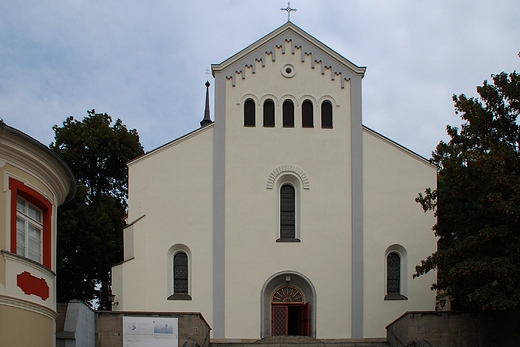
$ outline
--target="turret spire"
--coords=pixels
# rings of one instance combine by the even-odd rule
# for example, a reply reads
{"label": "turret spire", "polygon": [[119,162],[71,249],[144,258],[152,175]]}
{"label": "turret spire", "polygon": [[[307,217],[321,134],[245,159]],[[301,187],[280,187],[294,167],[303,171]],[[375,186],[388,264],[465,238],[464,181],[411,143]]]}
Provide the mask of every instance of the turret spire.
{"label": "turret spire", "polygon": [[212,123],[210,116],[209,99],[209,88],[210,84],[208,80],[205,84],[206,88],[206,99],[205,106],[204,117],[202,121],[200,123],[201,127],[203,127]]}

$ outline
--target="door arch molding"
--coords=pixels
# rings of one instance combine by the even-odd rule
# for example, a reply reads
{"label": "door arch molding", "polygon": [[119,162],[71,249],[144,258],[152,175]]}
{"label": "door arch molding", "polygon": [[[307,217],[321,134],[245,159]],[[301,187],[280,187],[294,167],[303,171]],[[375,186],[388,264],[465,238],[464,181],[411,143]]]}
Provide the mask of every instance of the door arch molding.
{"label": "door arch molding", "polygon": [[315,288],[310,280],[302,274],[295,271],[288,270],[286,271],[278,272],[267,279],[262,288],[261,295],[261,336],[262,338],[271,336],[271,303],[272,297],[276,290],[285,285],[289,285],[297,287],[300,290],[304,297],[304,302],[310,303],[310,337],[316,337],[316,322],[317,300]]}

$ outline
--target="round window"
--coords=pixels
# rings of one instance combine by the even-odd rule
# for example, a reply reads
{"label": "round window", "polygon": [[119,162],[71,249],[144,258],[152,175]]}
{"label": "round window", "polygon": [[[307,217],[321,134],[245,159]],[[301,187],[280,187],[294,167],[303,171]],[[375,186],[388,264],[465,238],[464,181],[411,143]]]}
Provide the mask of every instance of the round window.
{"label": "round window", "polygon": [[296,72],[294,66],[291,64],[286,64],[282,67],[281,71],[282,75],[287,78],[290,78],[294,76]]}

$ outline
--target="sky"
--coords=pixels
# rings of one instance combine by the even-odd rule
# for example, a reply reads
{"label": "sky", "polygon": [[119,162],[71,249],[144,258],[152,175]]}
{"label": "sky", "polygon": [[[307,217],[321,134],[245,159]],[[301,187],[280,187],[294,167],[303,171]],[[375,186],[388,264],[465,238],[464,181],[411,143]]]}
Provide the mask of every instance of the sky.
{"label": "sky", "polygon": [[[69,115],[82,120],[90,109],[121,119],[128,128],[137,130],[145,150],[150,151],[197,128],[204,115],[205,81],[213,78],[205,72],[214,63],[220,63],[285,23],[287,19],[286,1],[262,0],[152,0],[146,1],[124,0],[1,0],[0,5],[0,117],[9,125],[48,145],[54,140],[53,125],[60,125]],[[476,96],[476,87],[500,72],[520,71],[520,0],[293,0],[290,7],[298,9],[290,14],[292,22],[355,64],[367,68],[363,82],[363,124],[428,159],[440,140],[447,141],[446,125],[459,126],[462,120],[454,112],[452,94]]]}

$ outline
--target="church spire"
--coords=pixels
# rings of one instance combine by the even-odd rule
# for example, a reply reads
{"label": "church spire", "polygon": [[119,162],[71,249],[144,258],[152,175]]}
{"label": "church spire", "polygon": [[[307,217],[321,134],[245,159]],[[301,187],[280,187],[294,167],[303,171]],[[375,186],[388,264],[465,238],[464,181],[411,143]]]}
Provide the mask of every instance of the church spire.
{"label": "church spire", "polygon": [[204,117],[203,119],[200,123],[201,127],[203,127],[212,123],[210,116],[209,101],[209,88],[210,84],[208,80],[205,84],[206,88],[206,97],[205,108]]}

